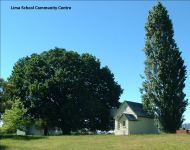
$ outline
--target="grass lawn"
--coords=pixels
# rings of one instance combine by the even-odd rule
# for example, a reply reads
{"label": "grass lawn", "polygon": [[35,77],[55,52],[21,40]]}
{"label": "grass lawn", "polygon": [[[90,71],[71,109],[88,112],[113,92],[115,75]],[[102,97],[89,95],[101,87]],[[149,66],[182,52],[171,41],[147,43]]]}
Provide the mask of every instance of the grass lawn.
{"label": "grass lawn", "polygon": [[137,135],[125,136],[103,135],[91,135],[69,136],[52,136],[44,137],[30,136],[26,137],[22,136],[6,136],[0,137],[0,150],[190,150],[190,135],[176,134],[161,134],[159,135]]}

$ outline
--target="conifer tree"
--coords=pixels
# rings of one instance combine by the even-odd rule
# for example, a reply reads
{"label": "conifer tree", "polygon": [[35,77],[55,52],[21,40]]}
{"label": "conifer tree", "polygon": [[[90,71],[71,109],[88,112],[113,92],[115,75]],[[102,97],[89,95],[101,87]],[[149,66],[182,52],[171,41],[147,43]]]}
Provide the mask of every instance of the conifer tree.
{"label": "conifer tree", "polygon": [[181,52],[180,52],[174,39],[174,34],[172,22],[169,17],[168,13],[165,7],[158,1],[158,4],[152,8],[149,12],[148,20],[145,26],[146,37],[145,46],[144,50],[146,58],[145,63],[145,69],[144,71],[145,75],[141,90],[142,100],[144,107],[149,113],[153,115],[158,122],[162,130],[166,132],[174,132],[179,129],[184,120],[183,114],[188,104],[188,100],[184,98],[186,96],[183,90],[185,86],[186,74],[186,66],[184,65],[184,61],[181,56]]}

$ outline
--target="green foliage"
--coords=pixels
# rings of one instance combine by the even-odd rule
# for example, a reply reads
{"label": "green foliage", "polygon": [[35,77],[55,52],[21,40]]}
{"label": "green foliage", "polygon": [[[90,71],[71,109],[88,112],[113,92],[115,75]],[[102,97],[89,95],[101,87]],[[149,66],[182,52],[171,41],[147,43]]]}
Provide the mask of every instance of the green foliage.
{"label": "green foliage", "polygon": [[[3,94],[4,96],[4,84],[5,84],[4,80],[0,78],[0,113],[1,113],[3,112],[5,106],[4,99]],[[1,118],[1,114],[0,115],[0,119]]]}
{"label": "green foliage", "polygon": [[153,114],[160,124],[163,130],[167,132],[175,132],[181,125],[184,120],[183,118],[183,114],[186,109],[187,103],[187,99],[185,99],[185,94],[183,90],[185,86],[186,72],[186,67],[182,58],[178,48],[173,37],[174,33],[171,20],[170,20],[166,9],[160,2],[149,12],[148,21],[145,26],[146,36],[146,41],[144,51],[146,56],[145,65],[145,76],[141,91],[142,95],[142,99],[145,109],[151,114]]}
{"label": "green foliage", "polygon": [[25,125],[28,123],[25,115],[27,111],[27,109],[25,109],[23,105],[19,99],[16,99],[13,104],[11,108],[12,109],[6,109],[6,110],[2,118],[3,118],[3,123],[4,121],[3,127],[2,129],[7,132],[12,133],[13,133],[17,130],[15,129],[24,129]]}
{"label": "green foliage", "polygon": [[5,81],[1,78],[0,79],[0,117],[1,119],[1,115],[4,113],[5,109],[10,109],[12,104],[12,102],[10,99],[9,101],[8,94],[10,92],[11,86],[12,85],[10,85]]}
{"label": "green foliage", "polygon": [[35,127],[39,129],[41,129],[45,127],[47,123],[43,120],[40,118],[39,119],[35,119],[34,122]]}
{"label": "green foliage", "polygon": [[105,130],[110,128],[110,121],[109,112],[112,107],[117,107],[120,94],[123,92],[120,87],[114,80],[114,76],[108,68],[109,67],[100,67],[100,61],[90,54],[85,54],[79,55],[78,53],[71,51],[67,51],[63,49],[56,48],[39,54],[33,54],[29,57],[21,58],[15,65],[13,69],[12,74],[8,80],[10,84],[14,85],[14,90],[13,88],[11,97],[19,97],[31,116],[36,119],[41,119],[46,123],[45,127],[49,128],[57,126],[61,128],[65,134],[71,131],[75,131],[84,128],[91,130],[101,129]]}

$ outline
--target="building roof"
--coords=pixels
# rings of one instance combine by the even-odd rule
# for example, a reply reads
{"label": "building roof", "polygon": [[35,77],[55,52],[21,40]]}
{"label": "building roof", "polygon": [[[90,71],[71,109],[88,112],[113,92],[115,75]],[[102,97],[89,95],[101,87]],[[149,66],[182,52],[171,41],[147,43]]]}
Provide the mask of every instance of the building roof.
{"label": "building roof", "polygon": [[127,118],[129,121],[137,121],[136,117],[132,114],[124,114]]}
{"label": "building roof", "polygon": [[125,104],[126,102],[129,106],[139,118],[140,117],[152,118],[152,116],[151,116],[143,109],[143,105],[140,103],[128,101],[125,101]]}

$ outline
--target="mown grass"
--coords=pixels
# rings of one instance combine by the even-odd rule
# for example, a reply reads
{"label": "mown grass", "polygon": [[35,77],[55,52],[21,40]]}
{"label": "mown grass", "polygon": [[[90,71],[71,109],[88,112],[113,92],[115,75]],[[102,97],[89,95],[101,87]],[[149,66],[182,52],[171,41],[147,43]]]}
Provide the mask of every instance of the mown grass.
{"label": "mown grass", "polygon": [[125,136],[103,135],[93,135],[71,136],[50,136],[46,137],[34,136],[2,136],[0,140],[0,149],[3,150],[190,150],[190,135],[176,134],[162,134],[158,135],[137,135]]}

